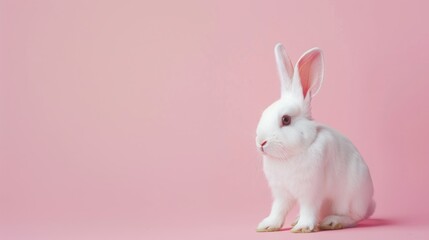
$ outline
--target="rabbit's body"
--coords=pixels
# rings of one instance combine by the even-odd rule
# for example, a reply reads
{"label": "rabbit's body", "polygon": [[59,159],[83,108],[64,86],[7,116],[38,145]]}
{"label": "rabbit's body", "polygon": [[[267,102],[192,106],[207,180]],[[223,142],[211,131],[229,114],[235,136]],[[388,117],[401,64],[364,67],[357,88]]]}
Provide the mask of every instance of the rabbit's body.
{"label": "rabbit's body", "polygon": [[[258,231],[273,231],[278,230],[282,227],[285,216],[296,202],[300,207],[300,216],[292,230],[294,232],[307,232],[316,231],[319,227],[323,229],[335,229],[353,226],[359,221],[368,217],[373,213],[375,206],[373,199],[373,189],[371,177],[368,168],[358,151],[348,139],[336,131],[330,128],[313,121],[309,110],[311,97],[310,93],[311,87],[316,86],[314,82],[307,83],[308,89],[303,88],[301,81],[307,76],[317,76],[317,72],[324,65],[319,52],[310,51],[302,57],[295,68],[297,74],[290,73],[290,67],[282,55],[282,46],[277,45],[276,50],[277,62],[282,64],[279,68],[281,78],[285,76],[289,82],[282,83],[282,98],[267,108],[264,112],[259,123],[257,131],[257,145],[263,156],[263,168],[274,198],[271,214],[259,224]],[[320,55],[319,69],[317,64],[307,67],[311,73],[302,73],[307,68],[298,64],[307,64],[317,60]],[[306,59],[307,54],[311,56]]]}
{"label": "rabbit's body", "polygon": [[[313,207],[319,206],[318,216],[311,225],[317,224],[319,220],[331,215],[350,216],[351,219],[346,222],[337,221],[332,223],[333,227],[348,227],[371,214],[373,188],[368,169],[366,165],[351,142],[343,136],[330,128],[319,125],[317,127],[317,135],[313,142],[307,150],[283,161],[278,159],[267,156],[263,156],[263,162],[264,172],[271,188],[276,190],[279,194],[289,194],[293,201],[297,201],[301,207],[305,207],[306,202]],[[330,221],[324,227],[322,223],[322,228],[329,228]],[[330,146],[325,148],[322,146]]]}

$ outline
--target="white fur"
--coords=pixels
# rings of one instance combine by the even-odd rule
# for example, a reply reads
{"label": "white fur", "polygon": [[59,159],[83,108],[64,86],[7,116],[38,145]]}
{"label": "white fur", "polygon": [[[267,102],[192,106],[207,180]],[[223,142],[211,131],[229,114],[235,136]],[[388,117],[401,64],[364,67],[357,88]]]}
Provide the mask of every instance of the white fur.
{"label": "white fur", "polygon": [[[359,153],[352,143],[344,136],[332,129],[316,122],[311,119],[310,105],[311,99],[319,89],[323,79],[323,59],[321,51],[316,48],[306,51],[293,69],[281,43],[277,44],[275,50],[277,64],[281,81],[281,98],[266,109],[263,113],[257,128],[256,144],[263,156],[264,171],[273,195],[274,199],[270,215],[259,224],[257,231],[276,231],[282,227],[285,217],[294,204],[298,203],[300,207],[299,216],[296,225],[292,228],[292,232],[306,232],[317,231],[319,227],[323,229],[334,229],[354,226],[357,222],[370,216],[375,208],[372,180],[367,166]],[[282,115],[288,115],[292,117],[292,123],[287,126],[282,126]],[[262,146],[263,141],[267,142]]]}

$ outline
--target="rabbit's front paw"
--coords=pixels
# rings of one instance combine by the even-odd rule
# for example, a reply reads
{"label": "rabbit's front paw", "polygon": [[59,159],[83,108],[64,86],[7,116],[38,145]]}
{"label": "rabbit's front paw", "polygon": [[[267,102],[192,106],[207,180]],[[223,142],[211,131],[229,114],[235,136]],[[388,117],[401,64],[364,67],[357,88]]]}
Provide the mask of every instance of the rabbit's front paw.
{"label": "rabbit's front paw", "polygon": [[319,231],[319,229],[316,223],[308,223],[300,222],[298,219],[298,224],[297,222],[291,230],[291,232],[296,233],[307,233]]}
{"label": "rabbit's front paw", "polygon": [[283,225],[283,219],[272,217],[268,217],[266,218],[260,222],[257,228],[257,231],[260,232],[266,232],[275,231],[279,231]]}

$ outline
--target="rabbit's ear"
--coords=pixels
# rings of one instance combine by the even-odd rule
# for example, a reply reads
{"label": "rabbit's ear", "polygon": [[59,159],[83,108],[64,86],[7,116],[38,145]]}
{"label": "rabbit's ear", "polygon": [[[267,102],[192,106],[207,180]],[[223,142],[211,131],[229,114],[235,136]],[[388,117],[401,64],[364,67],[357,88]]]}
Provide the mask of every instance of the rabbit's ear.
{"label": "rabbit's ear", "polygon": [[285,49],[281,43],[277,43],[274,49],[275,53],[276,62],[281,84],[281,92],[282,96],[284,95],[287,90],[291,88],[293,75],[294,73],[294,69],[289,57],[288,56],[285,51]]}
{"label": "rabbit's ear", "polygon": [[324,70],[324,64],[322,52],[319,48],[312,48],[303,54],[297,63],[295,68],[299,76],[300,81],[302,89],[303,97],[305,98],[310,97],[310,99],[317,94],[321,86],[323,80]]}

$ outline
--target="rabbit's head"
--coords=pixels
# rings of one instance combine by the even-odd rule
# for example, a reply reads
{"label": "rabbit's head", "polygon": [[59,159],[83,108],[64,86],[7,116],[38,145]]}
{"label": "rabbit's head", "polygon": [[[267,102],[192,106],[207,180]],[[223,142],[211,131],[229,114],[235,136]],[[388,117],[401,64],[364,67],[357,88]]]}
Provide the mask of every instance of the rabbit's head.
{"label": "rabbit's head", "polygon": [[311,120],[311,110],[310,106],[312,97],[317,94],[323,80],[323,58],[321,50],[317,48],[310,49],[302,55],[294,67],[286,53],[284,48],[280,43],[275,46],[275,56],[281,83],[281,98],[265,109],[260,119],[256,133],[256,144],[258,149],[264,154],[272,158],[285,159],[303,151],[314,141],[317,135],[317,124]]}

